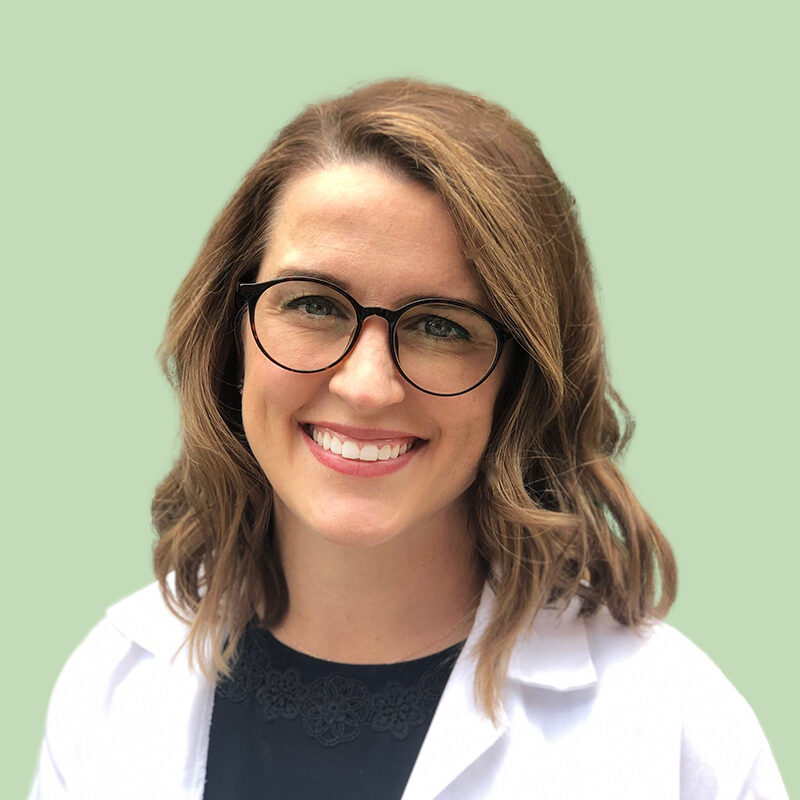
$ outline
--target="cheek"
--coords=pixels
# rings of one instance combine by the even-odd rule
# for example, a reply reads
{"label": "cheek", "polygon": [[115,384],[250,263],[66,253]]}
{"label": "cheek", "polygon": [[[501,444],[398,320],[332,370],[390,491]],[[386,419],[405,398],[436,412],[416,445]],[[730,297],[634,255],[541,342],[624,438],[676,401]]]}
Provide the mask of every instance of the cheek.
{"label": "cheek", "polygon": [[242,420],[245,433],[251,448],[263,467],[263,458],[269,449],[268,443],[281,435],[282,423],[289,419],[291,398],[298,395],[288,384],[292,374],[275,366],[258,351],[254,353],[255,347],[245,349],[242,401]]}
{"label": "cheek", "polygon": [[451,409],[451,420],[461,419],[460,424],[453,429],[454,448],[458,462],[471,469],[476,470],[482,458],[491,437],[495,403],[498,395],[501,379],[501,374],[491,377],[487,384],[460,398],[461,402],[458,409]]}
{"label": "cheek", "polygon": [[487,445],[491,433],[492,411],[491,404],[470,402],[465,399],[464,406],[458,409],[450,409],[451,413],[442,421],[442,430],[448,441],[447,456],[453,466],[457,466],[459,471],[472,473],[477,469]]}
{"label": "cheek", "polygon": [[324,388],[325,374],[301,375],[281,368],[270,361],[254,346],[245,349],[242,403],[242,417],[245,434],[254,453],[260,461],[268,457],[274,459],[279,453],[283,459],[292,458],[292,449],[295,445],[294,438],[297,433],[297,420],[299,412],[315,399]]}

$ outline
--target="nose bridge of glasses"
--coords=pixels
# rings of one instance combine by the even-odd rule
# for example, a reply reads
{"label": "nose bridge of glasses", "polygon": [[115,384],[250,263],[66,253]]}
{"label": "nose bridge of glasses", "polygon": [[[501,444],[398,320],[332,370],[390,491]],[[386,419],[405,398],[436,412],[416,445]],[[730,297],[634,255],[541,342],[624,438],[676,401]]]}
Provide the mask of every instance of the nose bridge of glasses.
{"label": "nose bridge of glasses", "polygon": [[359,332],[351,344],[350,352],[357,346],[358,342],[362,339],[366,324],[370,317],[379,317],[385,320],[387,324],[387,330],[385,334],[389,352],[394,361],[394,357],[392,351],[391,332],[396,312],[380,307],[359,307],[358,311],[359,323]]}
{"label": "nose bridge of glasses", "polygon": [[397,313],[388,309],[380,307],[360,307],[360,315],[362,322],[371,316],[378,316],[384,319],[389,325],[391,327],[393,320],[396,317]]}

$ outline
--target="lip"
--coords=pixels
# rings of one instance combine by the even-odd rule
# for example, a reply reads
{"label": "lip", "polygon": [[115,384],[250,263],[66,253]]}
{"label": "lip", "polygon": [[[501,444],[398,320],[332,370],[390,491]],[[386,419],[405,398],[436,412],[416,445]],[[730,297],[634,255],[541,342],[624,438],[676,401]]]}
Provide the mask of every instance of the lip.
{"label": "lip", "polygon": [[[330,451],[326,451],[311,439],[306,429],[306,425],[325,427],[362,439],[401,438],[420,438],[394,431],[357,428],[344,426],[334,426],[323,423],[303,423],[299,427],[305,442],[313,456],[323,465],[342,474],[365,478],[385,476],[401,470],[409,464],[411,460],[424,446],[425,440],[420,440],[412,449],[392,460],[370,462],[347,459]],[[362,435],[357,435],[354,431],[358,431]],[[368,436],[363,433],[373,434]]]}

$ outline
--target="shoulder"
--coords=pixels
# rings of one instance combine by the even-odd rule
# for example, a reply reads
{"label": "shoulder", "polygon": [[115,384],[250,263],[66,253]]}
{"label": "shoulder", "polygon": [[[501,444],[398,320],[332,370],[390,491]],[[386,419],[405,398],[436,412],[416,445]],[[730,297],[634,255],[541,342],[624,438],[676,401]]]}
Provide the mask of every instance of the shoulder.
{"label": "shoulder", "polygon": [[600,670],[611,670],[645,663],[649,666],[660,665],[659,673],[664,673],[678,680],[690,673],[713,679],[721,679],[722,673],[705,653],[687,637],[669,624],[659,620],[650,619],[638,626],[623,625],[614,620],[607,608],[601,607],[597,612],[583,622],[593,659]]}
{"label": "shoulder", "polygon": [[601,685],[616,686],[623,683],[630,689],[639,687],[650,692],[657,690],[682,708],[690,717],[705,708],[713,708],[718,716],[734,716],[742,723],[756,723],[755,716],[745,700],[710,657],[678,630],[663,621],[651,620],[637,627],[622,625],[613,619],[607,609],[602,609],[584,623],[589,649]]}
{"label": "shoulder", "polygon": [[[518,638],[511,652],[504,691],[507,761],[523,774],[552,789],[552,796],[657,797],[697,800],[767,797],[782,800],[786,793],[766,739],[750,706],[708,655],[672,626],[653,620],[635,628],[617,623],[605,607],[591,617],[580,617],[578,597],[567,603],[542,608],[529,628]],[[485,596],[476,619],[475,642],[479,640],[493,609],[491,596]],[[562,792],[565,775],[569,775],[569,791]],[[528,772],[531,763],[537,763],[537,775]]]}
{"label": "shoulder", "polygon": [[742,710],[748,708],[743,699],[710,658],[684,635],[663,621],[651,620],[637,627],[619,624],[603,606],[591,617],[579,617],[579,601],[575,597],[567,606],[542,608],[534,624],[516,643],[512,652],[510,676],[527,683],[558,691],[566,691],[594,686],[596,691],[606,693],[618,691],[625,697],[639,691],[654,701],[667,694],[672,702],[683,696],[690,707],[697,698],[709,697]]}
{"label": "shoulder", "polygon": [[137,662],[170,659],[179,651],[190,627],[171,612],[164,600],[158,583],[154,582],[109,607],[102,618],[90,631],[69,657],[57,680],[51,701],[51,712],[58,712],[63,704],[86,703],[89,694],[97,695],[99,685],[109,689],[123,678]]}
{"label": "shoulder", "polygon": [[[172,657],[181,646],[190,630],[188,623],[178,618],[167,605],[158,582],[153,582],[111,606],[107,610],[101,625],[105,624],[132,644],[148,652],[157,658]],[[167,581],[171,584],[172,574]]]}
{"label": "shoulder", "polygon": [[109,607],[100,621],[94,626],[68,659],[56,683],[56,690],[66,683],[73,689],[94,685],[102,678],[108,679],[127,661],[157,657],[170,657],[180,647],[189,629],[187,624],[178,619],[170,610],[163,599],[158,583],[154,582]]}
{"label": "shoulder", "polygon": [[118,731],[120,716],[131,718],[130,709],[142,705],[147,693],[155,691],[168,675],[185,670],[185,658],[173,659],[180,649],[189,627],[171,612],[162,598],[158,584],[153,583],[108,608],[104,616],[90,631],[69,657],[58,676],[50,698],[45,725],[45,750],[51,773],[60,775],[59,779],[68,785],[81,766],[85,754],[113,732]]}
{"label": "shoulder", "polygon": [[681,632],[663,621],[651,621],[639,627],[619,625],[605,608],[585,622],[586,635],[598,679],[598,694],[611,698],[616,705],[636,707],[638,715],[656,715],[663,725],[673,725],[676,745],[680,747],[680,776],[682,797],[725,797],[728,790],[747,796],[748,787],[768,788],[767,797],[784,797],[784,789],[767,740],[751,706],[709,656]]}

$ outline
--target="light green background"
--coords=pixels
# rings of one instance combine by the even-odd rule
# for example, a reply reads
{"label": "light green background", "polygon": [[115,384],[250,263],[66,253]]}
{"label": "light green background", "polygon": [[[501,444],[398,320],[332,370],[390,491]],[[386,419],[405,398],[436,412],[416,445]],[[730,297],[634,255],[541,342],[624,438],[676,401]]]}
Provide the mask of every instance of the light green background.
{"label": "light green background", "polygon": [[3,124],[2,170],[3,536],[3,797],[23,797],[34,769],[48,695],[66,657],[112,602],[151,580],[149,499],[176,451],[176,408],[153,359],[171,296],[197,251],[213,218],[266,142],[306,103],[377,78],[410,75],[454,84],[504,104],[539,135],[546,152],[577,198],[599,280],[613,381],[639,422],[624,468],[641,501],[674,544],[681,572],[679,600],[668,619],[709,653],[752,704],[768,736],[790,792],[800,790],[795,602],[797,576],[797,205],[796,26],[788,4],[599,2],[528,4],[498,0],[477,6],[428,2],[311,4],[229,3],[214,9],[195,3],[51,2],[7,10],[2,28]]}

